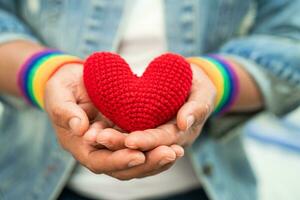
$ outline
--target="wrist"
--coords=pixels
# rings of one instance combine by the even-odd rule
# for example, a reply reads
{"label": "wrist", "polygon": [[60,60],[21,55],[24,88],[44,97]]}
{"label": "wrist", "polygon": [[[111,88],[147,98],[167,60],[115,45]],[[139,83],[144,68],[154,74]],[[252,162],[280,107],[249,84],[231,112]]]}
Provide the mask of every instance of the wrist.
{"label": "wrist", "polygon": [[263,108],[263,100],[261,92],[255,81],[251,75],[245,70],[243,65],[231,58],[225,58],[228,60],[232,63],[232,66],[236,72],[237,76],[239,77],[240,87],[240,91],[234,104],[229,111],[234,112],[248,112],[257,111]]}
{"label": "wrist", "polygon": [[1,59],[0,60],[0,89],[2,93],[5,93],[17,96],[21,96],[20,92],[17,86],[17,77],[16,75],[23,62],[34,53],[43,49],[45,48],[40,45],[29,41],[23,40],[13,40],[15,41],[11,41],[1,44],[0,47],[0,55]]}
{"label": "wrist", "polygon": [[229,61],[224,58],[220,56],[214,55],[203,57],[197,57],[189,58],[186,60],[192,64],[198,65],[196,66],[201,69],[209,78],[212,82],[216,89],[217,93],[215,103],[215,107],[213,115],[222,114],[226,112],[231,109],[237,99],[239,91],[239,80],[236,72]]}
{"label": "wrist", "polygon": [[44,49],[44,50],[37,52],[27,59],[19,70],[18,77],[18,85],[20,90],[22,94],[29,103],[43,109],[44,104],[43,101],[44,94],[44,90],[46,83],[55,72],[61,67],[67,64],[72,63],[83,63],[80,59],[74,56],[67,55],[57,50],[48,49]]}

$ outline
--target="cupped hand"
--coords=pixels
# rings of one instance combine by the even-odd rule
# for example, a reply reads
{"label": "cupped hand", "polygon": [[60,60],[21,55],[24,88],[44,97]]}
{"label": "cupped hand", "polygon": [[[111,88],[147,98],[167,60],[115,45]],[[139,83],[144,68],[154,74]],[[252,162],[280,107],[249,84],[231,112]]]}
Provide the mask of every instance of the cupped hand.
{"label": "cupped hand", "polygon": [[216,89],[213,84],[204,72],[196,66],[192,65],[193,78],[192,83],[191,91],[186,103],[181,107],[177,114],[176,118],[167,123],[160,126],[154,129],[150,129],[142,131],[136,131],[129,134],[125,141],[125,146],[131,149],[136,149],[144,151],[150,150],[162,145],[170,145],[177,144],[183,146],[187,146],[193,143],[200,133],[202,129],[204,124],[213,111],[216,94]]}
{"label": "cupped hand", "polygon": [[108,120],[99,113],[90,100],[87,94],[82,80],[83,66],[78,64],[68,64],[58,70],[47,83],[45,90],[45,108],[51,120],[59,142],[63,148],[71,153],[76,160],[93,172],[99,174],[104,173],[122,180],[126,180],[134,178],[149,176],[160,172],[170,167],[175,160],[183,155],[183,150],[180,146],[176,145],[163,146],[157,147],[148,152],[144,152],[130,149],[125,147],[125,141],[127,134],[121,132]]}
{"label": "cupped hand", "polygon": [[84,133],[95,126],[99,129],[105,129],[113,126],[113,124],[101,116],[90,100],[85,90],[82,78],[83,66],[79,64],[68,64],[58,70],[47,83],[45,90],[45,108],[51,120],[59,142],[63,148],[71,153],[75,159],[95,173],[104,173],[128,168],[129,166],[134,164],[137,165],[145,162],[145,157],[143,153],[139,151],[127,149],[123,149],[118,151],[112,151],[100,146],[95,146],[87,142],[83,137]]}
{"label": "cupped hand", "polygon": [[46,110],[55,127],[68,130],[76,135],[83,135],[84,132],[88,130],[90,122],[96,118],[99,113],[90,100],[85,89],[82,77],[83,73],[83,66],[80,64],[67,64],[59,69],[49,80],[46,85],[45,90],[45,96],[44,101]]}
{"label": "cupped hand", "polygon": [[[178,159],[184,155],[184,150],[181,146],[174,144],[168,146],[164,145],[158,146],[146,152],[138,151],[145,154],[145,162],[137,166],[130,165],[128,169],[118,170],[106,173],[111,176],[121,180],[129,180],[129,179],[146,177],[160,173],[170,168],[175,162]],[[84,136],[85,140],[92,144],[97,144],[105,147],[111,151],[119,151],[123,149],[130,149],[125,146],[125,141],[129,134],[121,132],[121,131],[114,128],[109,128],[103,129],[101,123],[95,122],[85,134]]]}
{"label": "cupped hand", "polygon": [[[169,122],[154,129],[150,129],[142,131],[137,131],[127,134],[121,133],[118,131],[114,132],[115,136],[114,138],[123,138],[122,142],[118,142],[112,139],[112,135],[104,130],[96,130],[97,128],[93,131],[96,139],[97,143],[113,149],[116,148],[122,148],[126,147],[133,150],[138,150],[146,152],[146,163],[128,170],[121,170],[117,172],[111,173],[111,175],[120,179],[129,179],[133,177],[142,177],[156,174],[168,169],[172,165],[174,164],[177,159],[183,156],[184,152],[183,147],[192,144],[199,135],[204,124],[214,109],[214,105],[216,93],[216,89],[210,80],[203,71],[195,66],[192,66],[193,78],[191,91],[187,101],[178,112],[177,117]],[[166,148],[171,146],[176,154],[176,156],[170,152],[171,157],[163,162],[156,162],[152,161],[157,155],[161,155],[163,151],[170,151]],[[167,164],[160,166],[158,164],[163,164],[167,162]],[[159,149],[160,153],[156,153]]]}

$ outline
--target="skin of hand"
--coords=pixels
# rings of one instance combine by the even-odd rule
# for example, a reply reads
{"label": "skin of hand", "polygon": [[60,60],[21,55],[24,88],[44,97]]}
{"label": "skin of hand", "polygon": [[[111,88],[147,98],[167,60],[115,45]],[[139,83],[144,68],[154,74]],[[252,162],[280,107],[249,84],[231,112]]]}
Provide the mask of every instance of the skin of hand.
{"label": "skin of hand", "polygon": [[[100,114],[90,101],[84,86],[82,77],[83,71],[83,66],[79,64],[67,64],[59,69],[48,81],[45,88],[45,109],[51,120],[59,142],[64,149],[71,153],[76,160],[93,172],[99,174],[106,174],[121,180],[128,180],[134,178],[139,178],[156,174],[168,169],[179,158],[183,156],[184,151],[181,146],[174,144],[157,146],[146,152],[125,147],[125,140],[128,134],[120,132],[112,123]],[[97,137],[104,145],[95,144],[94,140]]]}
{"label": "skin of hand", "polygon": [[192,83],[190,94],[186,102],[179,110],[175,119],[154,129],[150,129],[143,131],[136,131],[129,134],[125,141],[125,146],[131,149],[137,149],[143,151],[147,151],[161,145],[168,145],[177,144],[181,146],[187,146],[192,144],[199,135],[206,121],[213,111],[216,94],[216,88],[207,76],[199,67],[192,65],[193,78]]}
{"label": "skin of hand", "polygon": [[[134,150],[138,150],[145,152],[153,151],[152,149],[160,148],[166,146],[173,146],[177,144],[181,146],[187,146],[193,143],[196,138],[198,137],[205,122],[212,112],[213,111],[216,94],[216,90],[210,79],[206,76],[202,70],[195,66],[192,66],[193,78],[191,91],[186,103],[182,106],[178,112],[177,117],[169,122],[154,129],[149,129],[142,131],[136,131],[129,134],[124,134],[114,130],[115,138],[124,138],[125,143],[118,143],[111,138],[111,133],[109,133],[96,127],[85,133],[85,139],[98,143],[110,149],[117,149],[128,148]],[[138,176],[138,172],[133,169],[131,170],[126,170],[115,172],[113,176],[122,177],[127,177]],[[161,170],[158,170],[149,175],[157,174]],[[163,170],[167,169],[169,165],[166,166]],[[149,160],[151,157],[149,154]]]}

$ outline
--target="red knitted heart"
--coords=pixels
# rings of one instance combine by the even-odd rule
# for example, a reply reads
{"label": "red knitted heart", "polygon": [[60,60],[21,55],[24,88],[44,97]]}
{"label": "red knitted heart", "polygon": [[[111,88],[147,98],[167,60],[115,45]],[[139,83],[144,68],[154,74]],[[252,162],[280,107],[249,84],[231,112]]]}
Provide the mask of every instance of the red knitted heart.
{"label": "red knitted heart", "polygon": [[156,127],[166,122],[172,118],[185,101],[188,95],[192,81],[192,72],[190,66],[182,56],[169,53],[164,54],[158,57],[151,62],[144,73],[141,77],[134,75],[126,62],[119,55],[107,52],[97,52],[88,57],[84,65],[84,74],[83,76],[88,95],[94,104],[99,110],[103,114],[121,128],[126,131],[143,130]]}

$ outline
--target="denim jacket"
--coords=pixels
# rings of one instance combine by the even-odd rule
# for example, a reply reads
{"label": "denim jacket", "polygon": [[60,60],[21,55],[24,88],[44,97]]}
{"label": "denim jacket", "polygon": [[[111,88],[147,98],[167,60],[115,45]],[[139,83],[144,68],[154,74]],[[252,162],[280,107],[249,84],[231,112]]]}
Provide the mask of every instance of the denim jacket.
{"label": "denim jacket", "polygon": [[[237,60],[250,73],[260,89],[264,98],[265,109],[275,114],[283,115],[298,105],[300,101],[300,0],[165,0],[164,3],[168,51],[174,52],[187,56],[198,56],[208,53],[219,53]],[[0,0],[0,43],[21,39],[41,42],[48,46],[60,49],[83,58],[95,51],[117,51],[129,7],[126,1],[112,0],[66,0]],[[73,158],[58,145],[50,123],[45,113],[27,105],[23,101],[1,93],[0,103],[0,199],[22,199],[26,200],[37,199],[55,199],[65,185],[76,163]],[[252,200],[257,199],[257,188],[256,181],[246,156],[240,134],[233,134],[234,130],[252,115],[247,114],[225,116],[218,119],[211,120],[207,129],[188,150],[199,180],[210,198],[214,200]]]}

